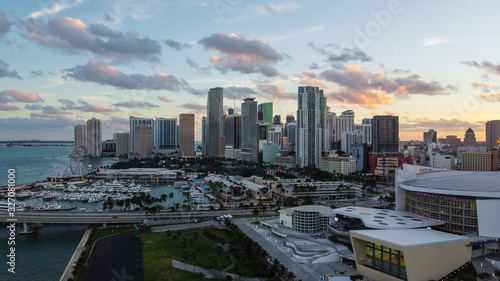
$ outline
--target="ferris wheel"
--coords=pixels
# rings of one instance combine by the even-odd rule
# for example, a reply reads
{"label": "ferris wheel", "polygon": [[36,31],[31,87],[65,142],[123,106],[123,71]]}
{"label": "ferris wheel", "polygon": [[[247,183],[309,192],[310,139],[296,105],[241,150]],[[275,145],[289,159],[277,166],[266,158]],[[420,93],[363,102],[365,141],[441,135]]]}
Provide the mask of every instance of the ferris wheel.
{"label": "ferris wheel", "polygon": [[87,171],[88,157],[87,151],[84,147],[80,146],[76,146],[70,154],[69,156],[70,160],[70,168],[73,174],[83,176],[87,174],[89,172]]}

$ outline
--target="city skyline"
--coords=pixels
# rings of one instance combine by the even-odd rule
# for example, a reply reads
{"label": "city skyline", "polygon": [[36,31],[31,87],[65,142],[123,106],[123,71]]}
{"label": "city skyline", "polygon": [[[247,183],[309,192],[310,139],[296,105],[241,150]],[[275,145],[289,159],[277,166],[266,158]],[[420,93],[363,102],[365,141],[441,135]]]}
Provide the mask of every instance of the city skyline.
{"label": "city skyline", "polygon": [[[208,89],[218,87],[224,88],[224,110],[234,106],[237,113],[241,113],[242,98],[255,97],[258,103],[273,102],[273,115],[296,115],[298,86],[311,86],[323,89],[330,109],[338,115],[347,110],[355,111],[355,124],[376,115],[398,115],[400,140],[422,140],[422,133],[434,128],[440,137],[455,135],[462,139],[469,126],[474,130],[477,141],[485,141],[486,121],[499,119],[496,109],[500,96],[497,92],[500,65],[494,48],[500,39],[492,36],[498,23],[495,13],[500,4],[492,1],[441,1],[431,6],[416,1],[336,2],[323,1],[312,7],[303,1],[244,2],[216,0],[212,2],[188,1],[173,3],[158,1],[112,1],[108,3],[80,0],[68,1],[29,1],[22,5],[6,2],[0,8],[0,96],[0,125],[3,129],[2,140],[22,139],[73,140],[74,126],[94,117],[102,121],[103,140],[112,138],[113,133],[129,131],[129,116],[144,118],[176,118],[181,114],[195,114],[195,140],[201,141],[201,118],[206,115]],[[306,21],[298,19],[304,14],[313,15]]]}

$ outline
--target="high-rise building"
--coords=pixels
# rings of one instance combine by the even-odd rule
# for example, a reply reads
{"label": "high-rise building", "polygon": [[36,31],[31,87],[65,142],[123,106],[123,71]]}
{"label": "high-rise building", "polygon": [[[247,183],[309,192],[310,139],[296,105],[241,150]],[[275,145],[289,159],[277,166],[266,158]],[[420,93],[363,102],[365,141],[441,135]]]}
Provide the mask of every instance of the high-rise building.
{"label": "high-rise building", "polygon": [[270,127],[272,125],[282,125],[281,120],[281,115],[276,115],[273,117],[273,121],[271,125],[269,122]]}
{"label": "high-rise building", "polygon": [[427,144],[432,143],[437,143],[437,133],[434,129],[430,129],[428,132],[424,132],[423,135],[424,144],[425,143]]}
{"label": "high-rise building", "polygon": [[257,108],[257,103],[254,98],[245,98],[243,103],[241,105],[241,147],[242,151],[241,154],[242,160],[258,162],[258,144],[259,146],[258,136],[255,130],[257,122],[257,117],[258,113]]}
{"label": "high-rise building", "polygon": [[354,122],[355,114],[353,110],[347,110],[343,112],[342,111],[341,115],[337,116],[335,120],[335,141],[339,141],[341,138],[343,132],[349,131],[353,131],[354,129]]}
{"label": "high-rise building", "polygon": [[286,118],[285,128],[284,132],[284,136],[287,137],[286,123],[287,124],[295,121],[295,119],[294,115],[287,115]]}
{"label": "high-rise building", "polygon": [[326,132],[326,124],[327,102],[322,90],[317,87],[307,86],[298,86],[298,93],[297,127],[296,149],[297,163],[300,167],[312,165],[317,168],[321,168],[321,162],[322,152],[327,150],[324,140]]}
{"label": "high-rise building", "polygon": [[476,140],[474,131],[469,127],[470,128],[466,131],[464,139],[464,146],[475,146],[476,144]]}
{"label": "high-rise building", "polygon": [[225,135],[226,139],[225,146],[225,158],[231,158],[236,159],[237,152],[241,147],[241,116],[238,114],[232,114],[225,116]]}
{"label": "high-rise building", "polygon": [[114,141],[115,139],[116,145],[116,153],[115,151],[116,156],[124,156],[128,154],[129,152],[129,135],[128,131],[123,133],[115,133],[113,136]]}
{"label": "high-rise building", "polygon": [[202,132],[201,131],[202,141],[201,145],[202,155],[208,155],[206,154],[207,140],[208,138],[207,133],[208,129],[207,128],[207,120],[206,116],[202,116],[201,128]]}
{"label": "high-rise building", "polygon": [[275,164],[275,161],[276,157],[279,153],[279,144],[275,143],[264,143],[263,146],[263,161],[264,163]]}
{"label": "high-rise building", "polygon": [[363,143],[363,135],[362,131],[358,130],[353,130],[355,131],[347,131],[342,133],[341,142],[341,149],[345,154],[349,154],[351,150],[351,145],[354,144],[359,144]]}
{"label": "high-rise building", "polygon": [[286,125],[285,129],[287,136],[287,143],[290,144],[294,144],[296,143],[296,139],[297,123],[295,122],[288,122]]}
{"label": "high-rise building", "polygon": [[461,171],[497,171],[498,151],[496,150],[491,150],[487,153],[479,153],[463,152],[461,155]]}
{"label": "high-rise building", "polygon": [[496,149],[498,145],[497,142],[500,138],[500,120],[492,120],[486,122],[486,143],[487,149]]}
{"label": "high-rise building", "polygon": [[77,146],[81,146],[87,149],[87,129],[85,124],[78,124],[80,125],[76,125],[74,129],[74,143],[75,147]]}
{"label": "high-rise building", "polygon": [[133,154],[139,158],[148,158],[152,157],[153,153],[152,143],[153,135],[153,126],[148,124],[134,125],[134,143]]}
{"label": "high-rise building", "polygon": [[152,151],[153,144],[152,142],[153,138],[151,135],[151,144],[142,144],[140,143],[136,144],[136,142],[140,142],[142,140],[140,139],[136,139],[137,134],[135,132],[136,127],[142,125],[146,125],[150,126],[152,131],[152,129],[154,125],[154,120],[150,118],[138,118],[130,115],[129,120],[130,129],[129,138],[130,136],[129,145],[129,153],[131,154],[140,153],[135,151],[136,147],[141,147],[142,145],[146,146],[150,146]]}
{"label": "high-rise building", "polygon": [[100,120],[93,117],[87,121],[87,152],[90,157],[100,157],[102,154],[102,124]]}
{"label": "high-rise building", "polygon": [[371,123],[372,119],[368,118],[364,118],[362,121],[362,124],[358,125],[355,125],[355,130],[358,130],[362,132],[362,143],[364,143],[371,144],[372,140],[372,136]]}
{"label": "high-rise building", "polygon": [[269,103],[263,103],[258,105],[258,120],[261,121],[265,122],[269,124],[272,124],[273,118],[273,103],[271,102],[267,102]]}
{"label": "high-rise building", "polygon": [[195,118],[194,114],[179,114],[179,136],[180,142],[179,148],[181,157],[195,157],[194,141],[195,129]]}
{"label": "high-rise building", "polygon": [[337,116],[335,112],[327,112],[327,131],[325,136],[326,140],[326,147],[328,151],[334,150],[333,145],[333,144],[335,140],[335,130],[336,120]]}
{"label": "high-rise building", "polygon": [[269,133],[269,142],[275,143],[279,144],[279,148],[281,148],[283,145],[283,126],[279,125],[274,125],[270,128]]}
{"label": "high-rise building", "polygon": [[154,135],[153,146],[153,152],[165,153],[172,152],[178,150],[179,145],[178,143],[177,118],[157,118],[154,122],[154,130],[153,137]]}
{"label": "high-rise building", "polygon": [[461,146],[461,139],[454,135],[448,135],[450,136],[446,136],[446,140],[445,143],[449,145],[449,146],[453,148],[457,148],[457,147]]}
{"label": "high-rise building", "polygon": [[394,155],[398,153],[399,149],[399,116],[382,115],[378,115],[373,117],[372,122],[372,151],[376,153],[385,153]]}
{"label": "high-rise building", "polygon": [[223,88],[218,87],[216,88],[211,88],[208,93],[207,110],[207,128],[206,151],[206,156],[220,156],[219,148],[220,142],[220,137],[223,136],[223,124],[224,120],[223,103]]}

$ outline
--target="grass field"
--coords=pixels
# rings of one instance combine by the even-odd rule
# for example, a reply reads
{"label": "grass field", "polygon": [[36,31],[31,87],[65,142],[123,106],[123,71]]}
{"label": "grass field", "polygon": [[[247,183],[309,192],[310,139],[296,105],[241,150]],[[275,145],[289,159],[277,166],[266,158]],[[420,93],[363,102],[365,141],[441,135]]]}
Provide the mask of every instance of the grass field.
{"label": "grass field", "polygon": [[144,243],[143,253],[144,261],[144,280],[200,280],[201,275],[173,268],[172,264],[172,260],[176,260],[206,268],[211,268],[221,270],[230,265],[230,253],[223,251],[219,242],[230,241],[230,238],[225,230],[204,230],[211,233],[209,238],[203,234],[203,229],[172,232],[170,236],[166,232],[158,233],[141,234],[141,238]]}

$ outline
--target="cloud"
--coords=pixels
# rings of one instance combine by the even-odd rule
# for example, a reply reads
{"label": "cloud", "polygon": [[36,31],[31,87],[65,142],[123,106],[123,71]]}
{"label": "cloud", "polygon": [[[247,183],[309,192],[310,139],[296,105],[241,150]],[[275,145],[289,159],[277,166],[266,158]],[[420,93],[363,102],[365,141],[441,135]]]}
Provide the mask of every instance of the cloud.
{"label": "cloud", "polygon": [[130,31],[126,33],[115,31],[102,24],[95,24],[87,25],[80,20],[67,17],[56,19],[51,19],[47,23],[32,17],[31,18],[19,20],[18,25],[22,32],[23,36],[38,43],[43,46],[51,48],[68,53],[89,52],[100,57],[126,61],[135,59],[149,61],[158,62],[161,54],[161,45],[155,40],[150,39],[149,37],[141,36],[136,31]]}
{"label": "cloud", "polygon": [[45,75],[43,71],[41,70],[37,71],[31,71],[29,72],[30,76],[30,77],[35,78],[41,77],[45,77]]}
{"label": "cloud", "polygon": [[434,38],[429,38],[421,40],[421,45],[426,46],[432,46],[440,44],[451,43],[451,41],[443,38],[441,37],[436,37]]}
{"label": "cloud", "polygon": [[471,122],[465,120],[455,119],[442,119],[432,120],[425,117],[419,118],[405,118],[407,122],[400,122],[399,127],[400,131],[416,132],[420,132],[428,130],[429,128],[433,128],[438,131],[448,132],[452,131],[465,130],[470,127],[484,127],[484,122],[481,121]]}
{"label": "cloud", "polygon": [[26,104],[24,108],[30,110],[40,110],[42,109],[42,105],[38,104]]}
{"label": "cloud", "polygon": [[73,110],[85,112],[90,112],[99,113],[105,115],[107,115],[114,112],[120,111],[120,109],[115,106],[101,105],[94,105],[82,100],[78,100],[77,102],[67,99],[58,99],[59,102],[63,104],[62,110]]}
{"label": "cloud", "polygon": [[39,94],[35,92],[31,93],[26,92],[28,91],[18,90],[5,90],[0,92],[0,102],[5,101],[16,102],[35,103],[43,101]]}
{"label": "cloud", "polygon": [[256,85],[258,90],[263,92],[268,95],[270,99],[271,99],[275,102],[278,102],[282,100],[296,100],[298,95],[296,94],[298,93],[290,92],[286,91],[284,87],[280,85],[262,84]]}
{"label": "cloud", "polygon": [[15,111],[19,110],[19,107],[16,106],[12,104],[7,102],[8,103],[0,103],[0,111]]}
{"label": "cloud", "polygon": [[72,3],[66,3],[66,1],[52,1],[54,6],[50,7],[45,7],[37,11],[33,12],[28,17],[37,18],[41,16],[55,14],[63,10],[75,7],[83,3],[87,2],[87,0],[76,0]]}
{"label": "cloud", "polygon": [[85,121],[78,119],[68,118],[65,116],[59,116],[59,118],[53,118],[49,119],[41,118],[21,118],[17,117],[5,118],[0,118],[0,126],[2,129],[2,134],[5,138],[14,139],[29,139],[34,137],[45,140],[73,140],[74,126]]}
{"label": "cloud", "polygon": [[322,89],[327,89],[328,87],[322,82],[314,72],[310,71],[305,71],[300,74],[299,75],[300,81],[297,83],[300,85],[304,85],[318,87]]}
{"label": "cloud", "polygon": [[229,86],[224,88],[224,91],[227,97],[231,99],[235,98],[236,99],[240,100],[249,97],[254,97],[260,94],[253,89],[248,87]]}
{"label": "cloud", "polygon": [[187,57],[186,60],[186,61],[189,65],[191,67],[195,69],[199,70],[204,73],[206,74],[210,74],[210,71],[211,67],[209,66],[204,67],[200,67],[199,64],[194,61],[191,57]]}
{"label": "cloud", "polygon": [[130,100],[130,101],[123,102],[112,104],[117,107],[134,108],[157,108],[160,106],[147,102],[143,102],[134,100]]}
{"label": "cloud", "polygon": [[433,96],[449,94],[449,90],[453,90],[453,86],[448,86],[444,87],[436,81],[426,82],[419,76],[414,74],[406,77],[390,78],[383,73],[369,72],[358,66],[346,66],[339,69],[330,69],[320,73],[320,78],[324,80],[332,82],[341,87],[329,93],[329,96],[337,100],[347,103],[358,104],[367,108],[374,108],[381,104],[391,104],[393,101],[389,94],[393,94],[399,98],[406,98],[410,95],[416,94]]}
{"label": "cloud", "polygon": [[8,70],[9,66],[9,64],[1,59],[0,60],[0,78],[4,77],[8,77],[22,79],[18,74],[17,71],[10,71]]}
{"label": "cloud", "polygon": [[170,39],[166,39],[168,40],[164,40],[164,43],[169,47],[174,50],[179,51],[181,51],[188,48],[192,48],[192,46],[190,44],[186,43],[181,43],[177,41]]}
{"label": "cloud", "polygon": [[490,91],[490,85],[488,83],[484,83],[476,81],[472,81],[474,82],[471,82],[471,86],[473,86],[475,88],[479,88],[484,92],[486,93]]}
{"label": "cloud", "polygon": [[6,16],[1,10],[0,13],[0,38],[10,30],[11,23],[7,20]]}
{"label": "cloud", "polygon": [[66,110],[52,106],[43,106],[42,109],[42,113],[46,114],[59,115],[71,115],[72,113],[68,110]]}
{"label": "cloud", "polygon": [[103,16],[103,19],[108,22],[112,22],[113,20],[113,18],[108,14],[106,12]]}
{"label": "cloud", "polygon": [[499,75],[500,75],[500,64],[495,64],[485,60],[483,62],[471,61],[467,61],[461,62],[464,64],[468,66],[476,67],[482,69],[487,72],[492,73]]}
{"label": "cloud", "polygon": [[214,55],[211,56],[210,61],[216,69],[222,73],[226,73],[230,70],[247,74],[252,73],[260,73],[267,77],[272,77],[280,75],[277,69],[271,65],[283,60],[284,56],[278,52],[267,43],[263,41],[255,39],[248,39],[243,35],[238,35],[232,34],[228,35],[220,33],[213,33],[208,37],[203,38],[198,43],[204,46],[204,50],[219,52],[222,56],[218,57]]}
{"label": "cloud", "polygon": [[206,110],[206,105],[191,103],[186,103],[188,104],[183,104],[181,107],[188,109],[197,110]]}
{"label": "cloud", "polygon": [[[349,48],[343,47],[343,48],[336,44],[331,44],[324,47],[319,47],[317,46],[312,42],[307,45],[322,55],[326,56],[326,61],[334,65],[334,67],[350,61],[369,62],[373,61],[373,59],[360,49],[356,48]],[[325,47],[333,47],[334,51],[329,50]]]}
{"label": "cloud", "polygon": [[500,93],[489,93],[485,94],[479,94],[480,99],[482,99],[486,101],[495,102],[500,102]]}
{"label": "cloud", "polygon": [[158,100],[165,102],[172,102],[172,100],[170,100],[165,96],[160,96],[159,95]]}
{"label": "cloud", "polygon": [[128,75],[118,70],[114,67],[110,66],[98,61],[91,61],[84,65],[78,65],[74,68],[63,70],[63,79],[72,79],[83,82],[92,82],[104,85],[110,85],[120,89],[161,90],[178,91],[185,87],[189,84],[183,79],[179,80],[173,75],[168,75],[161,73],[157,73],[153,75],[132,74]]}

